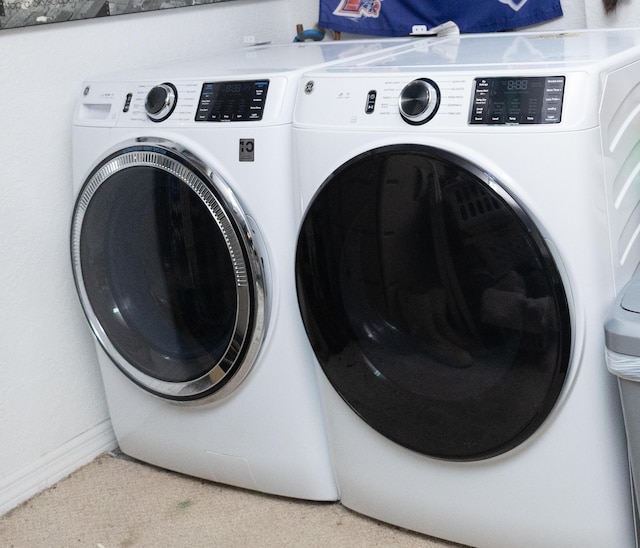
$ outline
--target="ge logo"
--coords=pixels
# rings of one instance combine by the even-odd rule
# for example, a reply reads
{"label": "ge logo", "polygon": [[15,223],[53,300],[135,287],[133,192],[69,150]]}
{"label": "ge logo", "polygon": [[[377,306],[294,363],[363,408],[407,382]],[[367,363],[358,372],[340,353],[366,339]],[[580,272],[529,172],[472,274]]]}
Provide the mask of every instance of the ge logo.
{"label": "ge logo", "polygon": [[239,162],[253,162],[254,160],[255,144],[254,139],[239,139]]}
{"label": "ge logo", "polygon": [[306,94],[310,94],[313,92],[314,86],[314,82],[312,81],[308,81],[305,85],[304,90]]}

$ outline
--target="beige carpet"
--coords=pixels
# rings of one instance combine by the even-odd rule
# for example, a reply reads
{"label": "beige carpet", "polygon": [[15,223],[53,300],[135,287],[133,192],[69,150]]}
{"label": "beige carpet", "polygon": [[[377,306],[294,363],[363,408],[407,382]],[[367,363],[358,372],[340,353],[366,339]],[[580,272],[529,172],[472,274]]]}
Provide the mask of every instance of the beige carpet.
{"label": "beige carpet", "polygon": [[335,503],[314,503],[264,495],[194,479],[129,460],[118,455],[108,454],[101,457],[4,516],[0,517],[0,547],[5,548],[57,548],[80,547],[103,548],[148,547],[158,548],[171,547],[299,547],[337,548],[403,547],[411,548],[452,547],[457,545],[393,527],[359,515]]}

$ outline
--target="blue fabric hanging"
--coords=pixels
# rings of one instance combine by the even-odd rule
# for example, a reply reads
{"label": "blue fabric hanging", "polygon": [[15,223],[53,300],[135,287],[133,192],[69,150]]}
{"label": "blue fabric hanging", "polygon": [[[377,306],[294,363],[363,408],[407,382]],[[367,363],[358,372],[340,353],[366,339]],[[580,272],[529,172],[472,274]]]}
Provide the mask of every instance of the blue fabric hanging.
{"label": "blue fabric hanging", "polygon": [[563,15],[560,0],[320,0],[319,26],[326,29],[357,34],[388,36],[403,36],[411,34],[414,25],[425,25],[428,29],[449,21],[455,22],[462,32],[490,32],[508,30],[531,25],[557,18]]}

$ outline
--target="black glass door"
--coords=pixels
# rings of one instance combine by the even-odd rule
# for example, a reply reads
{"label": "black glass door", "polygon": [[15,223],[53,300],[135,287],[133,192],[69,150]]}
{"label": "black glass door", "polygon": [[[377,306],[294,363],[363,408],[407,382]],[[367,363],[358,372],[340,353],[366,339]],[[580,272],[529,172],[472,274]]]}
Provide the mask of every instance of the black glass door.
{"label": "black glass door", "polygon": [[236,384],[245,375],[257,352],[264,324],[264,294],[261,258],[251,239],[246,219],[224,183],[169,146],[140,145],[125,148],[103,161],[88,179],[77,201],[72,230],[72,249],[76,281],[85,311],[97,337],[114,362],[133,380],[146,389],[163,397],[179,400],[199,399],[216,393],[235,379]]}
{"label": "black glass door", "polygon": [[542,424],[559,396],[569,366],[571,337],[568,303],[558,271],[540,234],[515,201],[481,172],[459,158],[433,148],[405,145],[384,147],[359,156],[332,174],[313,200],[305,216],[299,237],[296,264],[298,297],[307,332],[321,366],[334,388],[362,419],[391,440],[426,455],[451,460],[479,460],[500,454],[522,443]]}

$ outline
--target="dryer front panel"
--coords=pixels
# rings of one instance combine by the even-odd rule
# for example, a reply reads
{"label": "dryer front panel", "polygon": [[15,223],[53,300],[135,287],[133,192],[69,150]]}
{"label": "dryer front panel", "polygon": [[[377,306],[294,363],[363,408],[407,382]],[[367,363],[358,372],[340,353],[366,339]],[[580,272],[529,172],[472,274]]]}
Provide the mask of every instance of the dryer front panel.
{"label": "dryer front panel", "polygon": [[228,187],[217,174],[169,143],[129,145],[103,160],[88,178],[77,200],[72,226],[72,253],[76,283],[85,312],[98,339],[115,364],[135,382],[150,392],[167,399],[188,401],[228,392],[241,381],[254,361],[264,334],[265,316],[263,260],[247,218]]}
{"label": "dryer front panel", "polygon": [[569,307],[559,272],[537,228],[516,201],[486,174],[461,158],[428,146],[395,145],[372,150],[343,165],[327,179],[310,204],[301,227],[297,249],[296,266],[298,298],[306,329],[321,367],[334,388],[362,419],[387,438],[425,455],[452,460],[477,460],[496,456],[518,446],[539,428],[559,397],[569,367],[571,340]]}

